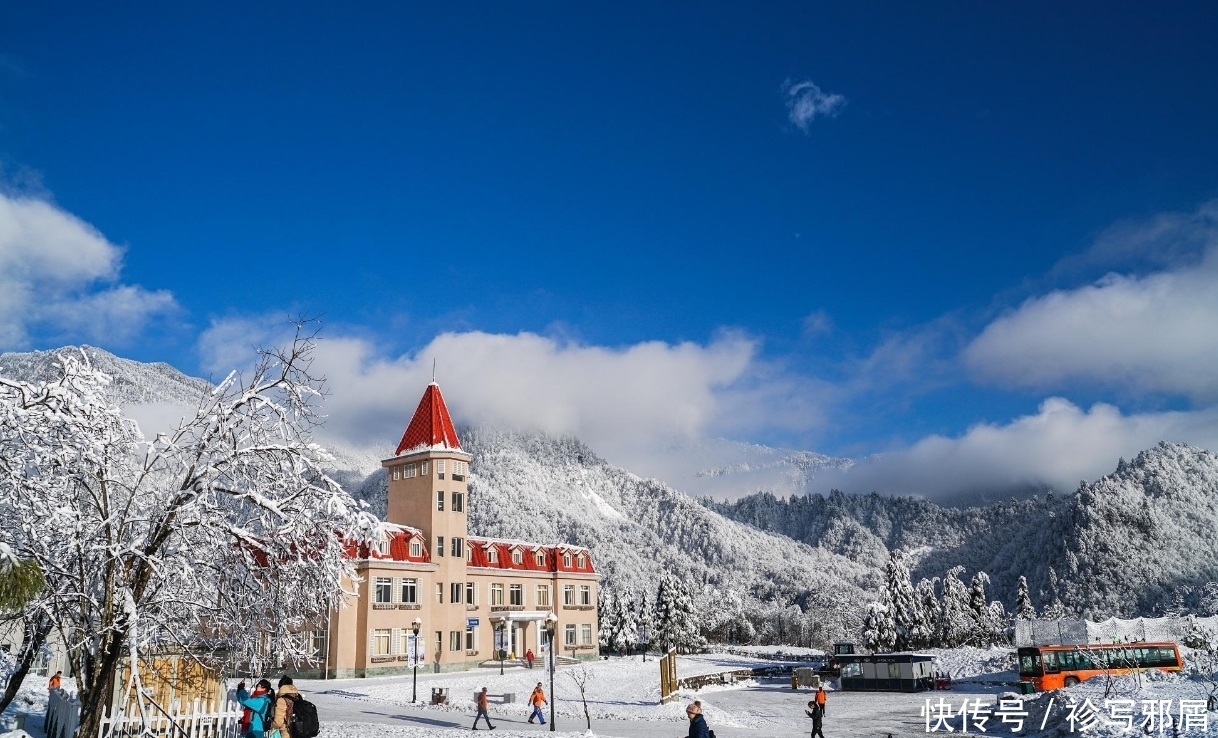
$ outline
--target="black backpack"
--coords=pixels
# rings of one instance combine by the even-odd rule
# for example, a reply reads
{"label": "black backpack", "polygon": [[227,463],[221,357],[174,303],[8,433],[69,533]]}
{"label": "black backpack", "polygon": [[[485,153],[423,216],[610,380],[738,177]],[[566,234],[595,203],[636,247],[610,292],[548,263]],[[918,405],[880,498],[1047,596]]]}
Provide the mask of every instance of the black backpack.
{"label": "black backpack", "polygon": [[284,696],[289,701],[290,709],[288,719],[288,728],[291,738],[314,738],[318,735],[320,728],[316,706],[298,695]]}

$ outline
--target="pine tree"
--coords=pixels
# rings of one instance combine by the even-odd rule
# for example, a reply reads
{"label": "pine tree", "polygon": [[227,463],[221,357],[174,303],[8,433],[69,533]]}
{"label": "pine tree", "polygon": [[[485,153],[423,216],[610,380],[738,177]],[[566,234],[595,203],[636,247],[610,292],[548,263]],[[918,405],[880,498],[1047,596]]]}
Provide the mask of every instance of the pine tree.
{"label": "pine tree", "polygon": [[647,588],[639,590],[639,598],[634,611],[639,635],[639,642],[644,652],[650,649],[650,644],[655,641],[655,633],[654,616],[652,604],[649,600]]}
{"label": "pine tree", "polygon": [[1016,599],[1016,618],[1022,620],[1034,620],[1036,617],[1036,612],[1030,598],[1027,581],[1025,576],[1020,576],[1018,584]]}
{"label": "pine tree", "polygon": [[890,612],[887,606],[878,602],[873,602],[868,605],[867,613],[863,626],[862,639],[866,648],[874,653],[882,653],[891,651],[896,640],[896,636]]}
{"label": "pine tree", "polygon": [[942,626],[941,607],[936,591],[938,578],[924,579],[918,583],[917,590],[925,621],[926,638],[915,647],[924,648],[939,646],[942,640]]}
{"label": "pine tree", "polygon": [[613,650],[612,645],[616,611],[617,599],[606,585],[598,588],[597,617],[599,647],[602,652],[608,652]]}
{"label": "pine tree", "polygon": [[973,621],[970,612],[970,591],[959,578],[959,574],[964,571],[964,566],[956,566],[949,571],[942,581],[943,591],[941,611],[941,646],[950,648],[957,647],[967,640]]}
{"label": "pine tree", "polygon": [[680,596],[678,583],[670,573],[666,572],[661,575],[654,608],[654,622],[655,632],[653,640],[662,653],[678,646],[681,635],[680,630],[682,626],[679,601]]}
{"label": "pine tree", "polygon": [[905,554],[897,550],[893,550],[886,568],[887,589],[886,598],[894,630],[894,648],[901,651],[913,648],[927,638],[927,630],[923,610],[912,584]]}
{"label": "pine tree", "polygon": [[994,633],[998,629],[992,620],[990,608],[985,593],[985,586],[989,581],[988,575],[983,571],[979,571],[974,576],[971,583],[968,605],[968,610],[971,622],[966,638],[968,643],[975,645],[986,645],[992,643],[994,639]]}

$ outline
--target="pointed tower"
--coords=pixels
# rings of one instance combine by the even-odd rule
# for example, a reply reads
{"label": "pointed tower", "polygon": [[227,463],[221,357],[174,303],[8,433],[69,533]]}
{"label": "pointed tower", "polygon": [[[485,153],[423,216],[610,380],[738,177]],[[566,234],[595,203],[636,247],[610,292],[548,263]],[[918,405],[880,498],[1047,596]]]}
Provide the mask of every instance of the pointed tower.
{"label": "pointed tower", "polygon": [[453,647],[466,628],[466,600],[467,475],[471,455],[463,451],[438,384],[433,381],[427,388],[395,451],[395,456],[382,462],[388,473],[388,497],[387,522],[420,528],[431,554],[431,562],[437,567],[432,580],[434,591],[419,593],[433,604],[430,621],[423,624],[423,629],[430,634],[429,661],[439,654],[441,664],[464,662],[465,649]]}

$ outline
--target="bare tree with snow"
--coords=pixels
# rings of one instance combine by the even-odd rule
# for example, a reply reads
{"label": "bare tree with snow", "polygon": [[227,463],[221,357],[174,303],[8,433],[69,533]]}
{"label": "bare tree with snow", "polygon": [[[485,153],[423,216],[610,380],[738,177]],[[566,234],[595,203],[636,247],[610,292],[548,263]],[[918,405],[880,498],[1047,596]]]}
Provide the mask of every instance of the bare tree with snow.
{"label": "bare tree with snow", "polygon": [[[330,457],[310,439],[321,394],[320,379],[310,374],[311,337],[298,330],[295,340],[285,349],[264,352],[246,381],[235,372],[222,381],[173,432],[148,440],[102,393],[108,378],[83,360],[65,359],[58,380],[30,384],[0,379],[0,499],[20,525],[12,545],[19,556],[35,561],[45,574],[55,628],[64,635],[82,701],[80,735],[95,735],[125,658],[135,667],[140,657],[170,650],[186,653],[213,667],[247,664],[256,671],[273,664],[306,662],[310,655],[302,633],[316,627],[355,575],[345,553],[352,540],[370,541],[379,527],[323,470]],[[132,668],[132,688],[140,689],[138,668]]]}

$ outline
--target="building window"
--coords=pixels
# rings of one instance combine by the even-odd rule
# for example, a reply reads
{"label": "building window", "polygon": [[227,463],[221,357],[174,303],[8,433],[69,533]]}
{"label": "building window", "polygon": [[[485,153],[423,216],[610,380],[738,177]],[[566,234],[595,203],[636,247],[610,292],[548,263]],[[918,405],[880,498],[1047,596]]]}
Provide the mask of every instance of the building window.
{"label": "building window", "polygon": [[523,558],[522,552],[517,549],[512,552],[512,563],[516,565],[522,564]]}
{"label": "building window", "polygon": [[412,631],[408,629],[398,629],[398,654],[407,655],[410,653],[410,639],[413,635]]}
{"label": "building window", "polygon": [[536,590],[536,606],[539,608],[548,608],[551,606],[550,599],[550,589],[548,585],[537,585]]}
{"label": "building window", "polygon": [[444,474],[445,470],[446,461],[442,459],[436,461],[436,470],[437,474]]}
{"label": "building window", "polygon": [[453,604],[461,604],[464,588],[463,584],[459,582],[450,583],[450,602]]}
{"label": "building window", "polygon": [[389,539],[379,539],[375,545],[375,549],[378,555],[385,556],[389,554]]}
{"label": "building window", "polygon": [[452,510],[455,512],[463,512],[464,506],[463,493],[459,492],[452,492]]}
{"label": "building window", "polygon": [[590,606],[592,603],[591,599],[590,586],[586,585],[580,585],[579,592],[580,597],[579,604],[583,606]]}
{"label": "building window", "polygon": [[437,536],[436,552],[438,556],[443,557],[445,554],[445,548],[444,546],[445,542],[443,536]]}
{"label": "building window", "polygon": [[523,606],[523,587],[519,584],[512,584],[509,591],[510,605],[515,606]]}
{"label": "building window", "polygon": [[462,650],[463,640],[461,631],[450,631],[450,650],[455,651]]}
{"label": "building window", "polygon": [[372,631],[373,651],[373,655],[378,656],[386,656],[390,655],[391,641],[391,633],[390,629],[375,629]]}
{"label": "building window", "polygon": [[571,568],[572,562],[572,558],[570,554],[566,553],[563,557],[563,564],[564,568]]}
{"label": "building window", "polygon": [[442,491],[437,491],[437,500],[436,504],[437,506],[437,511],[444,511],[445,507],[445,493]]}
{"label": "building window", "polygon": [[566,646],[573,647],[576,645],[576,624],[568,624],[564,626],[564,643]]}
{"label": "building window", "polygon": [[452,557],[461,557],[465,555],[464,550],[464,538],[454,537],[451,540]]}
{"label": "building window", "polygon": [[582,554],[580,554],[577,559],[577,568],[581,569],[585,568],[586,561],[586,557]]}
{"label": "building window", "polygon": [[545,565],[545,556],[543,552],[539,550],[535,554],[535,561],[537,566],[542,567]]}
{"label": "building window", "polygon": [[580,627],[580,645],[592,645],[592,625],[584,623]]}
{"label": "building window", "polygon": [[395,481],[400,479],[401,468],[398,466],[393,467],[392,478]]}
{"label": "building window", "polygon": [[467,628],[465,632],[465,640],[466,644],[465,647],[467,651],[474,651],[476,648],[476,639],[475,630],[472,628]]}
{"label": "building window", "polygon": [[417,591],[418,580],[413,578],[405,578],[401,580],[400,593],[400,602],[406,604],[418,604]]}
{"label": "building window", "polygon": [[402,475],[404,479],[416,477],[418,472],[417,465],[412,463],[404,466]]}
{"label": "building window", "polygon": [[467,564],[472,563],[472,551],[473,551],[472,547],[466,546],[466,560]]}
{"label": "building window", "polygon": [[465,592],[465,603],[472,605],[478,605],[477,584],[473,582],[467,582]]}
{"label": "building window", "polygon": [[491,606],[503,606],[504,593],[503,584],[497,583],[491,585]]}
{"label": "building window", "polygon": [[421,465],[420,473],[425,476],[429,474],[429,463],[426,461],[422,461],[420,467]]}
{"label": "building window", "polygon": [[575,605],[575,589],[574,585],[563,585],[563,605]]}
{"label": "building window", "polygon": [[435,645],[436,653],[437,657],[443,650],[443,635],[442,631],[435,631]]}
{"label": "building window", "polygon": [[497,563],[498,559],[498,550],[496,546],[491,545],[487,547],[487,557],[489,563]]}
{"label": "building window", "polygon": [[328,648],[328,635],[326,630],[313,630],[311,636],[311,651],[314,657],[320,659],[325,659]]}
{"label": "building window", "polygon": [[417,539],[412,539],[410,546],[410,557],[415,558],[420,558],[422,555],[422,543]]}
{"label": "building window", "polygon": [[444,592],[442,583],[436,583],[436,602],[439,604],[443,604],[444,600]]}
{"label": "building window", "polygon": [[379,603],[388,603],[392,602],[392,579],[388,577],[376,577],[374,581],[374,602]]}

